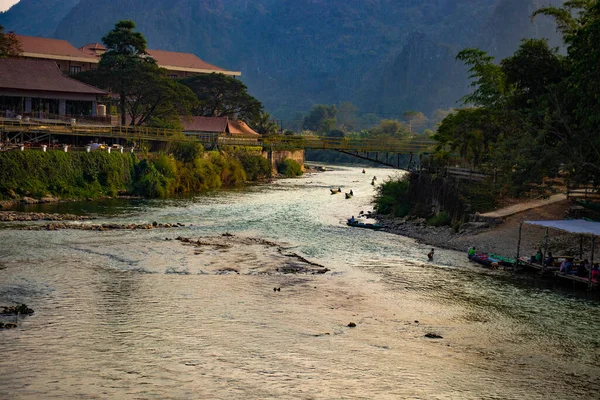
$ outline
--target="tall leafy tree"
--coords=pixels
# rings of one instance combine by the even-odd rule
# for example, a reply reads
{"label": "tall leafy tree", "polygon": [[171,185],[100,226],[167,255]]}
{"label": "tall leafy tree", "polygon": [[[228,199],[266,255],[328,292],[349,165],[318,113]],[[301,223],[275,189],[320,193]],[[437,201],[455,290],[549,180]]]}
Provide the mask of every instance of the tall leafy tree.
{"label": "tall leafy tree", "polygon": [[308,116],[305,117],[303,123],[302,128],[316,132],[319,134],[325,134],[334,129],[338,112],[337,108],[333,105],[329,106],[320,104],[314,106]]}
{"label": "tall leafy tree", "polygon": [[111,91],[119,95],[119,105],[122,126],[126,124],[127,100],[130,95],[139,88],[139,81],[137,77],[141,72],[145,73],[153,69],[158,72],[155,60],[149,56],[146,50],[147,42],[143,35],[139,32],[134,32],[135,25],[133,21],[126,20],[116,23],[114,29],[101,39],[107,50],[100,59],[98,70],[107,86]]}
{"label": "tall leafy tree", "polygon": [[21,44],[20,43],[14,32],[4,33],[4,27],[0,24],[0,58],[13,57],[19,56],[22,52]]}
{"label": "tall leafy tree", "polygon": [[252,125],[256,132],[260,134],[268,136],[269,135],[277,135],[279,132],[279,127],[270,114],[266,112],[261,112],[258,118],[253,121]]}
{"label": "tall leafy tree", "polygon": [[203,74],[181,80],[181,82],[192,90],[199,99],[199,104],[191,111],[194,115],[214,117],[227,117],[240,119],[250,123],[259,118],[263,107],[259,101],[248,93],[246,85],[241,81],[229,76],[222,74],[213,73],[211,74]]}

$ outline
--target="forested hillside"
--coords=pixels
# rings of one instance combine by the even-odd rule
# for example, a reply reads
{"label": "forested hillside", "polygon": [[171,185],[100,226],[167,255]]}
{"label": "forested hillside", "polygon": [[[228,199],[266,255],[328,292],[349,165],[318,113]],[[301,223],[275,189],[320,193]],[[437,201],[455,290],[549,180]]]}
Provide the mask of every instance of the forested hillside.
{"label": "forested hillside", "polygon": [[0,12],[0,24],[6,27],[8,31],[12,30],[20,34],[27,35],[48,37],[53,35],[57,26],[67,14],[81,0],[22,0],[6,12]]}
{"label": "forested hillside", "polygon": [[[267,109],[279,119],[291,119],[295,114],[309,110],[315,103],[338,104],[345,101],[353,102],[362,114],[373,113],[381,117],[399,117],[409,108],[430,114],[437,109],[454,107],[468,87],[464,65],[455,61],[456,54],[465,47],[480,47],[494,55],[504,56],[513,53],[522,37],[554,36],[554,25],[540,18],[532,24],[528,16],[540,6],[561,0],[204,0],[124,0],[105,2],[94,0],[71,0],[56,8],[71,9],[57,25],[53,35],[79,45],[98,40],[120,19],[133,19],[148,40],[150,48],[193,52],[207,61],[229,69],[241,70],[251,93],[264,103]],[[19,6],[35,8],[50,2],[46,0],[23,0]],[[9,19],[12,10],[0,20],[9,29],[23,30]],[[50,24],[49,15],[32,18],[38,24]],[[67,3],[79,3],[68,8]]]}

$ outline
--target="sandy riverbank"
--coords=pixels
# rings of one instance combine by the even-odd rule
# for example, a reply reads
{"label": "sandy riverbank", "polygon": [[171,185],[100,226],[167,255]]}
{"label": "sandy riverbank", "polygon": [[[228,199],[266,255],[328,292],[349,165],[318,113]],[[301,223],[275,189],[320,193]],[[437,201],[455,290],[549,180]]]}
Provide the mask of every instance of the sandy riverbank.
{"label": "sandy riverbank", "polygon": [[[469,247],[474,246],[481,251],[492,252],[509,257],[516,257],[519,227],[521,220],[542,220],[563,219],[568,206],[567,200],[550,205],[525,211],[505,218],[501,224],[492,226],[485,223],[472,223],[462,226],[458,234],[450,227],[435,227],[427,226],[424,222],[390,218],[386,216],[378,216],[380,224],[384,226],[385,231],[413,238],[423,243],[438,247],[460,251],[466,251]],[[521,246],[521,255],[533,254],[543,245],[545,233],[543,229],[532,226],[524,225]],[[579,247],[579,242],[577,237],[556,232],[551,232],[548,249],[556,254],[574,253]],[[589,247],[585,251],[590,251]]]}

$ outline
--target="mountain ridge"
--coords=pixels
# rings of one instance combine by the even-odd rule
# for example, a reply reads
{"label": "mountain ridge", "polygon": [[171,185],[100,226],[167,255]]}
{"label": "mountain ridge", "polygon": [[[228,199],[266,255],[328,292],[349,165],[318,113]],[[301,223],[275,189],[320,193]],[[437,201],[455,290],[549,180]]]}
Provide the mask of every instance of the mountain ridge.
{"label": "mountain ridge", "polygon": [[[430,113],[437,109],[454,107],[468,89],[466,68],[455,60],[456,53],[466,47],[479,47],[502,58],[515,50],[521,37],[550,36],[553,44],[560,44],[551,21],[537,19],[533,25],[528,16],[537,7],[550,3],[557,4],[560,0],[300,0],[292,2],[276,0],[121,0],[101,3],[94,0],[69,0],[41,23],[48,27],[62,15],[51,36],[67,40],[77,46],[97,41],[120,19],[132,19],[148,40],[150,48],[194,53],[206,61],[230,70],[241,70],[251,93],[265,104],[266,109],[279,118],[288,119],[318,103],[335,104],[350,100],[364,113],[400,117],[408,108]],[[0,23],[23,34],[30,34],[23,26],[6,23],[7,15],[0,15]],[[49,0],[22,0],[22,7],[34,7]]]}

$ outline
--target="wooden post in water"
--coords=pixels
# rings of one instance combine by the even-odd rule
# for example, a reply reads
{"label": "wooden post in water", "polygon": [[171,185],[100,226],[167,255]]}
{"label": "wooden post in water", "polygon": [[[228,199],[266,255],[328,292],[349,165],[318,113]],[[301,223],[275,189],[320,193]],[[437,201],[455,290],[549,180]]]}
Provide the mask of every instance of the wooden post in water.
{"label": "wooden post in water", "polygon": [[518,269],[519,263],[520,251],[520,247],[522,235],[522,230],[523,222],[520,222],[519,228],[519,232],[518,241],[516,258],[515,263],[515,267],[517,267]]}
{"label": "wooden post in water", "polygon": [[584,236],[582,234],[580,237],[580,243],[579,256],[579,260],[582,260],[583,256],[583,240]]}
{"label": "wooden post in water", "polygon": [[549,228],[546,228],[545,231],[544,241],[544,245],[542,257],[542,274],[545,270],[545,260],[547,252],[548,236]]}

